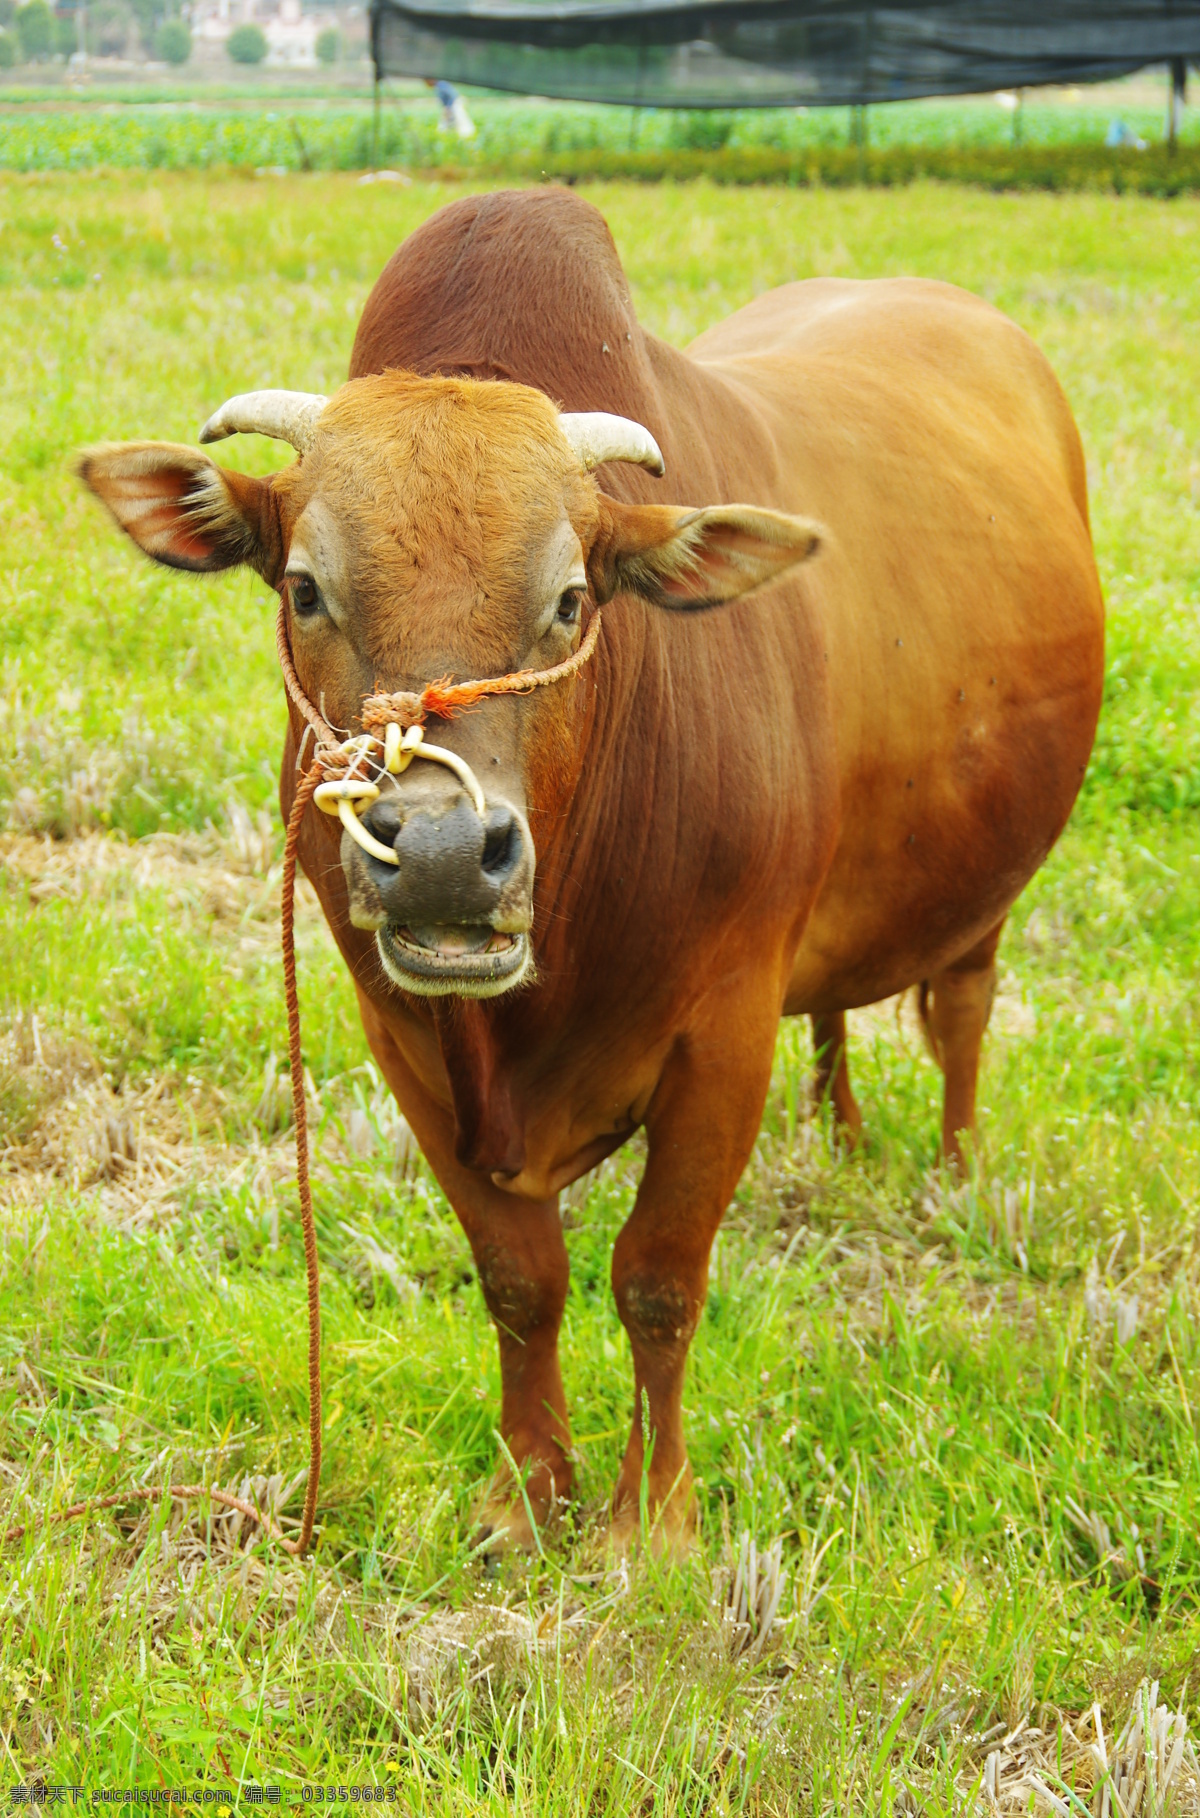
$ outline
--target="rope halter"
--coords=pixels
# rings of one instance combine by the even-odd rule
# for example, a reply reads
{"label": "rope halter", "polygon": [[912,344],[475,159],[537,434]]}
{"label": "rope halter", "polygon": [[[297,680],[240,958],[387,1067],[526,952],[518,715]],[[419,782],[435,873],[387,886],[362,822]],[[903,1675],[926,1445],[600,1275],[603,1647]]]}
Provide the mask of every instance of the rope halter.
{"label": "rope halter", "polygon": [[371,765],[377,774],[401,775],[416,757],[439,763],[455,773],[482,821],[487,809],[486,795],[469,763],[455,752],[425,739],[424,722],[430,714],[448,720],[489,695],[522,694],[576,675],[593,655],[599,639],[602,615],[596,610],[575,653],[547,670],[524,670],[493,678],[453,684],[446,678],[426,685],[419,693],[402,691],[365,697],[362,713],[363,733],[342,741],[305,695],[295,670],[288,632],[286,599],[282,599],[275,629],[279,661],[289,695],[315,736],[316,751],[309,775],[319,777],[311,795],[321,810],[340,819],[344,828],[362,849],[380,861],[399,866],[396,851],[373,836],[359,818],[359,807],[377,800],[381,790],[364,769]]}

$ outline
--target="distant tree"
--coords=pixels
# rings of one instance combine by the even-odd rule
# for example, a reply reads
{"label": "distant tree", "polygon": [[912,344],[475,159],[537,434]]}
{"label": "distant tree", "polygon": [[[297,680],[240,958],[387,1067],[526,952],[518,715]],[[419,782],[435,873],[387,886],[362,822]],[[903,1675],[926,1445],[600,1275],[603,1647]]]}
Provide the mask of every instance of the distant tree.
{"label": "distant tree", "polygon": [[143,46],[149,53],[153,52],[156,35],[165,18],[177,9],[161,0],[130,0],[132,11],[137,21],[138,35]]}
{"label": "distant tree", "polygon": [[52,55],[55,43],[54,15],[46,0],[28,0],[27,4],[19,7],[15,15],[16,29],[24,61],[36,61],[47,58]]}
{"label": "distant tree", "polygon": [[0,30],[6,29],[12,25],[16,11],[16,0],[0,0]]}
{"label": "distant tree", "polygon": [[87,21],[88,47],[92,54],[104,57],[122,57],[127,52],[134,27],[133,13],[125,0],[98,0],[88,8]]}
{"label": "distant tree", "polygon": [[327,28],[318,35],[315,42],[315,53],[320,63],[325,66],[331,66],[338,61],[341,47],[340,34],[336,28]]}
{"label": "distant tree", "polygon": [[192,40],[189,28],[181,19],[170,19],[160,26],[154,41],[154,50],[157,58],[173,65],[182,65],[188,61],[192,47]]}
{"label": "distant tree", "polygon": [[0,70],[13,68],[16,63],[18,55],[18,43],[14,34],[5,30],[0,30]]}
{"label": "distant tree", "polygon": [[262,62],[267,55],[268,45],[264,34],[258,26],[249,23],[238,26],[230,35],[226,42],[227,55],[235,62],[245,65],[255,65]]}
{"label": "distant tree", "polygon": [[78,30],[75,14],[66,15],[55,14],[55,47],[58,54],[64,57],[70,57],[78,48]]}

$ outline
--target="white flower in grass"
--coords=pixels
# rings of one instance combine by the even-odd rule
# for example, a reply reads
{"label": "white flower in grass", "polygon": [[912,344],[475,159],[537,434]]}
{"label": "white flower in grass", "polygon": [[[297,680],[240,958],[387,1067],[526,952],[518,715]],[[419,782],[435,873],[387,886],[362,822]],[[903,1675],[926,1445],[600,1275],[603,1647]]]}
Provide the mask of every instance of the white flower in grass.
{"label": "white flower in grass", "polygon": [[1117,1339],[1123,1345],[1128,1344],[1137,1331],[1139,1315],[1139,1302],[1136,1294],[1127,1298],[1117,1297],[1115,1303]]}

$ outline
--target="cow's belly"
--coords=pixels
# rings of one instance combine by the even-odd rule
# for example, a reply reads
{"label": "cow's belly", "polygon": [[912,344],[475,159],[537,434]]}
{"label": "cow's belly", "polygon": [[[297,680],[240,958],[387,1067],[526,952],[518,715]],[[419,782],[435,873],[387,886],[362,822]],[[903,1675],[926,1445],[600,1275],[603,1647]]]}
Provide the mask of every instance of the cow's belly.
{"label": "cow's belly", "polygon": [[883,999],[930,976],[965,953],[1005,915],[1061,833],[1082,781],[1093,741],[1102,688],[1103,654],[1098,594],[1081,585],[1077,599],[1039,610],[1036,597],[1011,599],[999,633],[949,645],[956,662],[930,655],[904,675],[905,653],[915,636],[878,640],[881,662],[859,669],[855,699],[842,705],[842,825],[837,849],[798,948],[785,1003],[788,1013],[844,1010]]}
{"label": "cow's belly", "polygon": [[694,344],[692,355],[722,378],[770,443],[770,462],[760,456],[752,501],[806,513],[828,525],[830,535],[812,571],[821,601],[838,767],[840,836],[798,948],[784,1005],[789,1012],[843,1010],[893,994],[960,956],[1001,919],[1045,857],[1069,815],[1092,747],[1103,680],[1103,608],[1087,524],[1081,452],[1068,408],[1046,363],[1023,334],[989,307],[950,289],[906,282],[880,285],[799,284],[760,300]]}

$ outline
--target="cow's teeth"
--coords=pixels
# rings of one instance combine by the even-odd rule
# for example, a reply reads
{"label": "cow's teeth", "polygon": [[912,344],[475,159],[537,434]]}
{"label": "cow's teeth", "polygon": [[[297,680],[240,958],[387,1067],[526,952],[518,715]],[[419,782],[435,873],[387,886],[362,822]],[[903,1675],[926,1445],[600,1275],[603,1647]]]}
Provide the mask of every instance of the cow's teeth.
{"label": "cow's teeth", "polygon": [[427,925],[418,927],[406,927],[396,930],[401,941],[416,950],[448,959],[456,959],[504,950],[512,945],[512,937],[505,934],[498,934],[485,926],[446,926]]}

